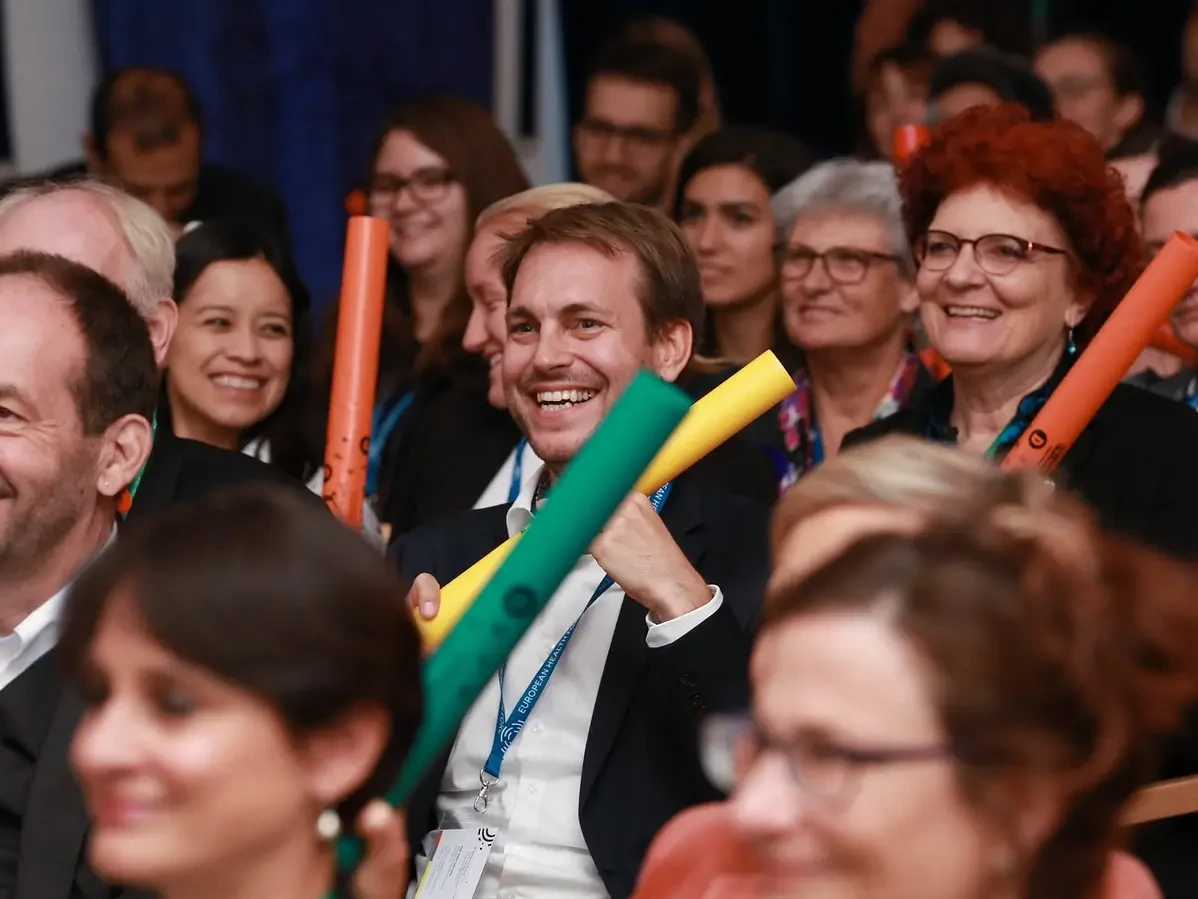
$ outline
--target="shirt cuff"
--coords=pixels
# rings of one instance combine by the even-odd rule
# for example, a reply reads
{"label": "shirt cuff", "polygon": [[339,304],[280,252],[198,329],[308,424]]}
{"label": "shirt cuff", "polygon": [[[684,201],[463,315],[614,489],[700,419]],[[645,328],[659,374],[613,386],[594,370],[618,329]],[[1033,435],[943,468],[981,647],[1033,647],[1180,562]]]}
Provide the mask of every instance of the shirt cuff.
{"label": "shirt cuff", "polygon": [[646,643],[649,648],[660,648],[670,645],[690,632],[717,612],[723,604],[723,594],[719,587],[708,584],[713,596],[706,604],[672,620],[662,623],[656,622],[651,614],[647,614],[646,619],[648,630],[646,637]]}

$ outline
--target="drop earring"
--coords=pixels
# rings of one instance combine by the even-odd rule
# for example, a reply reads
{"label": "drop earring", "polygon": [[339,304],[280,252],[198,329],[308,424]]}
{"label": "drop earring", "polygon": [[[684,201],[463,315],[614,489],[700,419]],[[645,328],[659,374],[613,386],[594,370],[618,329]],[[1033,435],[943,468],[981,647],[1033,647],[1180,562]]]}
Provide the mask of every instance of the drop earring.
{"label": "drop earring", "polygon": [[319,815],[316,822],[316,828],[318,836],[327,842],[331,842],[337,839],[341,832],[341,822],[338,813],[332,808],[326,808]]}
{"label": "drop earring", "polygon": [[1069,326],[1067,330],[1067,345],[1066,350],[1068,355],[1073,356],[1077,354],[1078,350],[1074,338],[1074,330],[1072,326]]}

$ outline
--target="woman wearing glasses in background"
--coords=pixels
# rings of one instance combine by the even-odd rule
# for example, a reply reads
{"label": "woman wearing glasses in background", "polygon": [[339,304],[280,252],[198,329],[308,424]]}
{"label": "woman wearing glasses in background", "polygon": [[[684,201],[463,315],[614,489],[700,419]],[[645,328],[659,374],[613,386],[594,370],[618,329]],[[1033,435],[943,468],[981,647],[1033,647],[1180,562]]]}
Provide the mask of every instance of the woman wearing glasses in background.
{"label": "woman wearing glasses in background", "polygon": [[797,390],[779,406],[778,465],[782,488],[837,452],[846,433],[915,403],[933,383],[911,345],[911,317],[917,305],[911,252],[901,219],[901,204],[893,168],[885,163],[840,159],[819,164],[782,189],[773,199],[773,211],[782,245],[781,279],[782,317],[786,337],[802,352],[803,363],[794,373]]}
{"label": "woman wearing glasses in background", "polygon": [[[461,341],[471,308],[464,281],[464,261],[478,213],[495,202],[530,186],[513,150],[486,110],[464,99],[447,95],[429,95],[394,108],[383,121],[372,157],[367,194],[370,215],[390,221],[390,255],[367,489],[370,495],[385,495],[390,472],[403,463],[409,444],[404,435],[416,433],[433,399],[450,384],[469,383],[476,387],[481,408],[485,408],[488,375],[482,362],[462,350]],[[336,310],[332,309],[316,357],[317,393],[327,401],[316,411],[327,412],[335,346]],[[318,436],[323,442],[324,432],[318,422]]]}
{"label": "woman wearing glasses in background", "polygon": [[[846,445],[890,432],[911,433],[1001,460],[1018,439],[1137,276],[1143,261],[1143,248],[1119,176],[1107,166],[1101,146],[1080,127],[1064,121],[1032,122],[1019,106],[971,109],[942,125],[927,148],[902,172],[902,188],[907,232],[915,241],[920,312],[928,342],[952,368],[954,374],[899,414],[848,436]],[[1106,527],[1183,557],[1198,557],[1198,422],[1186,407],[1120,384],[1064,458],[1054,477],[1095,506]]]}

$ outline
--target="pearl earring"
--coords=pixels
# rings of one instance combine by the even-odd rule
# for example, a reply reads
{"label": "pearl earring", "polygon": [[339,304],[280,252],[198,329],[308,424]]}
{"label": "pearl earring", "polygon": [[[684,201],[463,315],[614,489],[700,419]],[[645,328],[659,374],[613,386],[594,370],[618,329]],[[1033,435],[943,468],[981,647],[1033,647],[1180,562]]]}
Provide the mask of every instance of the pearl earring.
{"label": "pearl earring", "polygon": [[316,824],[317,833],[324,841],[331,842],[337,839],[341,832],[341,822],[338,814],[333,808],[326,808],[319,814]]}

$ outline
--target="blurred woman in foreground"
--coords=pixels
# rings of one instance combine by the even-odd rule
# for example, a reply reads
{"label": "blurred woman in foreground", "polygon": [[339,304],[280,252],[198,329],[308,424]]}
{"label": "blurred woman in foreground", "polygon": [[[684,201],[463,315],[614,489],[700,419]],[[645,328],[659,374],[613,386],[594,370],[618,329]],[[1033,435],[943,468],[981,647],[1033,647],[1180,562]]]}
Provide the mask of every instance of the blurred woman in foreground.
{"label": "blurred woman in foreground", "polygon": [[[382,556],[337,520],[293,496],[261,488],[219,495],[156,519],[152,527],[132,527],[80,577],[67,602],[60,651],[87,706],[72,746],[72,762],[93,819],[89,845],[90,863],[108,881],[151,889],[167,899],[236,899],[243,896],[321,899],[335,886],[334,841],[343,826],[368,827],[364,808],[389,787],[410,744],[421,713],[418,637],[406,607],[404,590]],[[392,870],[390,892],[353,884],[360,898],[402,896],[405,879]],[[393,860],[403,843],[398,819],[384,841]]]}
{"label": "blurred woman in foreground", "polygon": [[975,522],[933,526],[913,535],[883,533],[862,539],[796,584],[773,593],[753,659],[754,711],[733,816],[769,875],[783,885],[778,894],[949,899],[983,896],[1078,899],[1100,895],[1111,850],[1118,844],[1122,806],[1155,774],[1164,737],[1176,727],[1186,704],[1198,695],[1198,663],[1190,649],[1198,635],[1198,586],[1190,568],[1099,532],[1084,509],[1032,478],[1010,480],[1024,494],[1021,503],[995,503]]}
{"label": "blurred woman in foreground", "polygon": [[[1030,520],[1041,514],[1049,527],[1068,522],[1073,530],[1090,528],[1085,516],[1067,501],[1064,507],[1036,481],[1004,475],[980,458],[910,438],[892,437],[844,452],[789,490],[775,512],[772,539],[775,565],[761,646],[782,644],[770,635],[785,621],[806,577],[862,539],[884,535],[913,536],[934,520],[937,528],[969,528],[1001,511]],[[759,780],[751,792],[729,804],[701,807],[678,817],[663,831],[648,858],[638,897],[671,895],[678,899],[694,899],[707,887],[694,888],[724,876],[728,888],[722,895],[752,898],[768,895],[823,896],[828,888],[837,896],[868,897],[956,895],[938,892],[939,855],[923,856],[911,842],[912,859],[904,861],[906,834],[880,827],[874,832],[843,830],[873,812],[855,801],[839,829],[810,808],[804,798],[784,785],[769,780],[773,804],[762,805]],[[811,714],[813,708],[827,716],[831,735],[850,733],[854,722],[898,723],[887,709],[875,709],[886,688],[869,680],[871,656],[863,651],[840,675],[845,687],[800,693],[791,681],[811,674],[755,665],[754,689],[780,691],[785,687],[795,714]],[[1123,853],[1107,854],[1104,892],[1063,893],[1059,895],[1152,899],[1159,894],[1142,864]],[[737,778],[735,738],[745,733],[742,722],[723,720],[706,728],[707,761],[714,780],[732,788]],[[778,872],[796,844],[812,853],[811,878],[798,878],[785,893],[760,892],[759,873]],[[893,772],[860,765],[864,787],[890,786],[889,823],[897,823],[894,787],[904,767],[897,761]],[[976,650],[986,659],[985,631],[964,629],[967,612],[952,606],[944,618],[949,633],[972,634],[961,650]],[[899,882],[863,887],[859,878],[870,864],[882,875],[896,874],[900,862],[912,865]],[[842,877],[817,876],[831,857],[838,857]],[[911,810],[925,815],[936,808],[914,795]],[[834,753],[814,762],[816,770],[835,768]],[[1114,814],[1107,814],[1108,840],[1117,825]],[[835,852],[838,834],[842,850],[856,847],[857,855]],[[839,695],[855,685],[861,692],[854,698]],[[962,592],[960,606],[969,606],[969,595]],[[995,631],[990,650],[1002,642]],[[1101,857],[1105,842],[1092,845]],[[670,883],[670,893],[654,891]],[[1028,707],[1041,700],[1032,695]]]}

